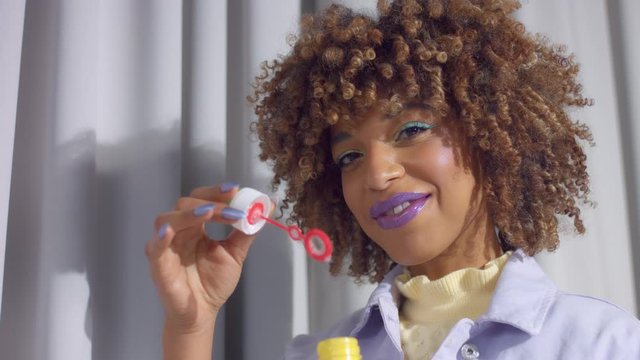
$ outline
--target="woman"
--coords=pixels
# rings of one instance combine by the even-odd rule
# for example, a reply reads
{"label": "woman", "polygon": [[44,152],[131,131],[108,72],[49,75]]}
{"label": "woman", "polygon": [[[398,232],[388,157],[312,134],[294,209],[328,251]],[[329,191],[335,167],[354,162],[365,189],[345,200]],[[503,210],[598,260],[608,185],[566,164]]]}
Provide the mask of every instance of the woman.
{"label": "woman", "polygon": [[[330,271],[337,274],[348,257],[350,275],[380,283],[363,309],[322,334],[295,338],[284,357],[288,359],[314,359],[317,341],[334,336],[356,336],[366,359],[482,358],[584,359],[640,358],[640,321],[605,301],[562,293],[545,276],[531,256],[543,250],[553,251],[559,244],[557,216],[569,216],[578,234],[585,231],[578,204],[588,204],[589,182],[582,142],[592,143],[588,128],[568,118],[567,109],[589,105],[576,79],[578,67],[562,48],[525,32],[524,27],[509,16],[520,4],[510,0],[399,0],[390,4],[380,0],[377,19],[334,5],[320,15],[303,17],[300,33],[289,55],[264,67],[252,97],[258,119],[254,128],[260,138],[261,159],[273,165],[275,187],[286,181],[285,209],[293,203],[292,218],[304,228],[318,227],[327,231],[335,244]],[[208,241],[202,226],[205,221],[231,221],[245,215],[223,205],[238,191],[234,183],[219,187],[201,188],[177,202],[176,211],[159,215],[156,224],[157,234],[146,247],[154,279],[167,314],[163,341],[166,358],[187,359],[210,358],[213,326],[218,311],[235,289],[252,238],[234,231],[224,242]]]}

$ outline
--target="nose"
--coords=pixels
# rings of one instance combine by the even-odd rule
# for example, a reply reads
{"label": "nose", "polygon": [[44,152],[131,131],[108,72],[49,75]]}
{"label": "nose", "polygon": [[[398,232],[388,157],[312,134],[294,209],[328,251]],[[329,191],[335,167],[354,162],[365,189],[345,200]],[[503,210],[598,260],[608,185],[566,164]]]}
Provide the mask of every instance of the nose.
{"label": "nose", "polygon": [[372,190],[385,190],[397,179],[401,177],[405,174],[405,168],[399,160],[398,155],[390,145],[386,144],[378,144],[370,148],[365,158],[366,174],[365,183],[368,188]]}

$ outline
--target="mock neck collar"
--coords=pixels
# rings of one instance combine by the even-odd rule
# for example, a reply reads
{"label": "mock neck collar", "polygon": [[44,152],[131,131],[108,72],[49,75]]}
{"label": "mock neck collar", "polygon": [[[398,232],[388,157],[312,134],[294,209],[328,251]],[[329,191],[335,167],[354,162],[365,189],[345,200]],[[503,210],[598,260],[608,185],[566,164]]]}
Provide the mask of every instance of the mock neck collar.
{"label": "mock neck collar", "polygon": [[[534,259],[526,254],[523,250],[517,249],[509,258],[498,280],[487,312],[478,318],[477,323],[489,321],[502,323],[513,326],[531,335],[539,333],[548,312],[558,292],[556,287],[543,271]],[[395,305],[396,317],[400,296],[399,292],[394,283],[397,276],[405,271],[405,266],[396,266],[388,272],[369,298],[361,325],[365,323],[371,312],[371,308],[379,305],[381,300],[385,301],[392,300]]]}

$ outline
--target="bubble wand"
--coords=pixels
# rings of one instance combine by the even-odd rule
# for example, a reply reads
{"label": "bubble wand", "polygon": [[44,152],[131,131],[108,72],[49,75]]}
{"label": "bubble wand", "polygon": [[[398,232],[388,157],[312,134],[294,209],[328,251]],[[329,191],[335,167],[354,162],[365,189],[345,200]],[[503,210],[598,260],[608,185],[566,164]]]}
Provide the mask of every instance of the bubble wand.
{"label": "bubble wand", "polygon": [[288,227],[274,220],[264,216],[265,210],[271,207],[271,200],[267,195],[251,188],[242,188],[231,201],[230,206],[243,211],[248,215],[244,218],[231,225],[249,235],[255,234],[267,223],[271,224],[285,231],[292,240],[297,241],[303,241],[304,246],[307,253],[311,258],[319,262],[325,262],[330,260],[333,246],[327,234],[322,230],[315,228],[311,229],[305,234],[298,226],[294,225]]}

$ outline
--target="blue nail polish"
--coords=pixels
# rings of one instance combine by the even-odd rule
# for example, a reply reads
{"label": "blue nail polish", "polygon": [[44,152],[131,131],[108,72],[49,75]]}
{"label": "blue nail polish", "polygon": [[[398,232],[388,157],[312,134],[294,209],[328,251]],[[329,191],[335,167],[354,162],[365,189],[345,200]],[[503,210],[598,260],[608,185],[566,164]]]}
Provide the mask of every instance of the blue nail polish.
{"label": "blue nail polish", "polygon": [[165,223],[165,224],[161,226],[158,232],[158,238],[161,239],[165,236],[167,232],[169,227],[169,223]]}
{"label": "blue nail polish", "polygon": [[238,220],[243,218],[246,216],[245,212],[234,208],[228,207],[227,207],[222,210],[222,217],[229,220]]}
{"label": "blue nail polish", "polygon": [[198,207],[193,210],[193,214],[196,216],[202,216],[206,214],[210,211],[214,209],[214,205],[212,204],[206,204]]}
{"label": "blue nail polish", "polygon": [[239,186],[239,184],[235,182],[225,182],[220,186],[220,190],[222,193],[226,193]]}

